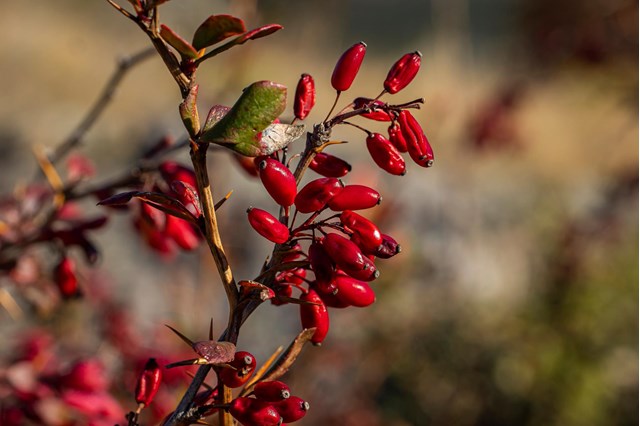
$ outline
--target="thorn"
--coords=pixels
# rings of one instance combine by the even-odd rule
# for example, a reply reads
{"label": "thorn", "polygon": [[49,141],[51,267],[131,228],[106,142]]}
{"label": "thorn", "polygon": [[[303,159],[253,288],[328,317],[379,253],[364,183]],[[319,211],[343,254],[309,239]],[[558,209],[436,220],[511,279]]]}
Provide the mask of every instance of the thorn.
{"label": "thorn", "polygon": [[169,328],[171,330],[186,343],[193,348],[194,342],[189,339],[181,333],[174,328],[167,324],[164,325]]}
{"label": "thorn", "polygon": [[213,319],[212,317],[210,321],[209,334],[209,340],[213,341]]}

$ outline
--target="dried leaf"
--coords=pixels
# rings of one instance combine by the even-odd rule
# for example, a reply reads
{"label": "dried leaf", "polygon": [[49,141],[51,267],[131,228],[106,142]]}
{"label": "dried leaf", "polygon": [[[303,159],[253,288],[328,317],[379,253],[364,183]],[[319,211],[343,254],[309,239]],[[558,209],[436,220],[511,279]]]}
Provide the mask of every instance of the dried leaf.
{"label": "dried leaf", "polygon": [[210,15],[197,29],[194,35],[192,44],[194,48],[198,50],[215,44],[229,37],[244,33],[246,29],[244,22],[240,19],[230,15]]}
{"label": "dried leaf", "polygon": [[198,53],[192,45],[167,26],[161,23],[160,35],[164,40],[184,57],[191,59],[196,59],[199,55]]}
{"label": "dried leaf", "polygon": [[236,346],[230,342],[219,342],[210,340],[208,341],[200,341],[193,344],[193,348],[196,353],[203,358],[210,364],[221,364],[231,362],[234,358],[236,350]]}

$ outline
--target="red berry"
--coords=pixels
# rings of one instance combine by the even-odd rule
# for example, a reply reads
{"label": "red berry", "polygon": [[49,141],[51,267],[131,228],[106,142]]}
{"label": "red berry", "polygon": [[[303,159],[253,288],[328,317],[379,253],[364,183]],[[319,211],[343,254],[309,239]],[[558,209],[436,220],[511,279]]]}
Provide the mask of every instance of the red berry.
{"label": "red berry", "polygon": [[259,175],[261,180],[267,191],[278,204],[285,207],[292,205],[296,196],[297,188],[296,179],[289,169],[283,164],[277,160],[271,158],[267,158],[259,163]]}
{"label": "red berry", "polygon": [[289,230],[287,226],[278,221],[273,215],[263,210],[250,207],[247,211],[250,224],[260,235],[275,243],[281,244],[285,242],[289,239]]}
{"label": "red berry", "polygon": [[327,307],[336,308],[346,308],[350,306],[348,303],[346,303],[337,297],[337,292],[336,294],[332,294],[328,293],[327,294],[319,293],[319,295],[324,303]]}
{"label": "red berry", "polygon": [[372,133],[367,137],[366,142],[367,148],[375,163],[381,168],[391,174],[396,175],[404,175],[406,172],[405,162],[399,152],[391,142],[378,133]]}
{"label": "red berry", "polygon": [[331,258],[339,268],[344,269],[363,270],[368,264],[365,257],[358,246],[349,240],[338,234],[334,233],[327,235],[322,242],[324,250]]}
{"label": "red berry", "polygon": [[316,327],[316,330],[310,341],[315,345],[320,345],[325,338],[329,330],[329,317],[327,309],[319,295],[315,291],[310,289],[308,292],[301,295],[301,300],[307,302],[312,302],[308,304],[300,304],[300,313],[302,326],[306,329]]}
{"label": "red berry", "polygon": [[274,305],[279,306],[288,303],[288,302],[281,300],[278,296],[288,297],[292,297],[292,286],[287,284],[280,284],[275,286],[274,290],[277,296],[269,300]]}
{"label": "red berry", "polygon": [[177,199],[196,217],[200,217],[202,213],[198,194],[196,189],[189,184],[181,181],[176,181],[171,182],[171,187],[173,191],[177,196]]}
{"label": "red berry", "polygon": [[377,249],[382,243],[382,235],[377,227],[374,223],[362,216],[350,210],[344,210],[340,216],[341,223],[350,231],[357,235],[357,240],[356,244],[367,252],[371,252]]}
{"label": "red berry", "polygon": [[296,209],[301,213],[311,213],[322,209],[326,206],[327,202],[342,191],[343,187],[340,181],[335,178],[321,178],[310,182],[303,187],[296,196],[295,201]]}
{"label": "red berry", "polygon": [[338,274],[335,281],[338,289],[336,296],[338,300],[351,306],[362,307],[368,306],[375,302],[375,294],[369,285],[365,282],[358,280],[346,275]]}
{"label": "red berry", "polygon": [[342,268],[342,272],[350,276],[359,280],[366,281],[372,281],[378,278],[380,274],[376,268],[374,262],[367,256],[363,256],[364,262],[364,266],[361,268]]}
{"label": "red berry", "polygon": [[336,289],[335,284],[333,284],[334,274],[334,266],[332,260],[326,252],[321,244],[316,241],[309,246],[309,259],[312,271],[313,271],[316,278],[315,284],[320,293],[334,293]]}
{"label": "red berry", "polygon": [[238,397],[231,402],[229,409],[229,413],[241,423],[245,426],[275,426],[281,424],[282,420],[280,415],[273,405],[253,398],[245,397]]}
{"label": "red berry", "polygon": [[143,404],[147,406],[151,403],[159,388],[162,378],[162,370],[154,358],[150,358],[145,365],[144,369],[138,378],[135,391],[135,399],[138,404]]}
{"label": "red berry", "polygon": [[283,422],[290,423],[296,422],[305,416],[310,407],[309,403],[300,398],[296,396],[292,396],[285,400],[273,404],[274,407],[282,417]]}
{"label": "red berry", "polygon": [[359,42],[345,51],[336,64],[331,79],[332,87],[339,92],[348,90],[353,82],[358,72],[365,55],[367,45],[363,42]]}
{"label": "red berry", "polygon": [[387,111],[380,108],[387,104],[383,101],[360,97],[354,100],[354,105],[353,109],[355,110],[364,108],[366,106],[370,106],[371,112],[361,113],[360,116],[377,121],[391,121],[394,116]]}
{"label": "red berry", "polygon": [[284,383],[280,381],[261,381],[256,384],[254,388],[254,394],[258,399],[269,402],[276,402],[281,401],[290,397],[291,393],[289,387]]}
{"label": "red berry", "polygon": [[64,257],[54,269],[54,278],[61,295],[64,299],[75,297],[79,295],[78,280],[76,274],[75,262],[70,257]]}
{"label": "red berry", "polygon": [[347,185],[327,202],[329,208],[334,211],[353,210],[358,210],[367,209],[373,207],[381,202],[381,197],[379,193],[373,189],[362,185]]}
{"label": "red berry", "polygon": [[399,152],[403,153],[407,152],[407,144],[403,134],[398,123],[395,122],[388,127],[389,140],[396,148]]}
{"label": "red berry", "polygon": [[397,241],[390,236],[382,233],[382,244],[373,253],[376,257],[380,258],[385,259],[392,257],[401,252],[401,246],[397,242]]}
{"label": "red berry", "polygon": [[311,75],[307,74],[302,74],[297,86],[294,101],[294,113],[295,117],[301,120],[305,119],[315,104],[316,99],[316,95],[314,81]]}
{"label": "red berry", "polygon": [[394,95],[408,85],[414,78],[420,68],[422,55],[418,50],[404,55],[392,66],[384,82],[384,87],[387,92]]}
{"label": "red berry", "polygon": [[409,111],[403,110],[399,115],[399,122],[402,133],[406,141],[409,154],[413,161],[417,164],[423,167],[432,167],[434,160],[434,156],[432,148],[427,139],[421,127],[417,121]]}
{"label": "red berry", "polygon": [[239,351],[234,354],[234,359],[229,364],[236,369],[235,370],[231,368],[222,368],[218,374],[219,380],[226,386],[232,388],[236,388],[241,386],[249,380],[256,367],[256,362],[255,358],[251,353],[244,351]]}
{"label": "red berry", "polygon": [[350,164],[343,160],[333,155],[322,152],[315,155],[309,166],[315,172],[326,177],[340,178],[344,176],[351,171],[352,168]]}
{"label": "red berry", "polygon": [[166,215],[164,234],[174,240],[182,249],[190,251],[198,247],[200,242],[200,235],[189,222],[171,215]]}

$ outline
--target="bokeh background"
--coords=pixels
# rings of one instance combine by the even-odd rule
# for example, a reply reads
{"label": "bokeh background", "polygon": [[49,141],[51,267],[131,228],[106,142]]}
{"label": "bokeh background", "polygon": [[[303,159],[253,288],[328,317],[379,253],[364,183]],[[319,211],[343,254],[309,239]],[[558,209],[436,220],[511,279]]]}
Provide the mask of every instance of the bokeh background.
{"label": "bokeh background", "polygon": [[[348,96],[377,96],[389,66],[403,53],[421,50],[424,64],[414,83],[396,96],[398,103],[424,96],[426,105],[416,114],[436,151],[435,167],[425,170],[412,165],[404,178],[391,177],[377,169],[366,153],[361,132],[340,128],[332,136],[351,142],[329,151],[353,163],[352,180],[378,187],[385,201],[370,217],[402,243],[403,254],[382,264],[375,305],[332,312],[332,332],[321,348],[307,348],[286,379],[296,393],[311,401],[312,409],[300,425],[637,425],[638,417],[638,3],[626,0],[408,0],[394,1],[175,0],[162,7],[161,20],[188,36],[209,13],[230,13],[244,18],[249,27],[275,22],[284,25],[284,31],[232,50],[199,69],[201,107],[233,103],[243,87],[256,80],[275,80],[293,89],[303,71],[314,76],[319,100],[308,122],[321,121],[334,99],[329,80],[335,62],[345,48],[362,39],[369,45],[365,62]],[[31,148],[35,146],[55,147],[75,127],[113,71],[116,59],[147,47],[145,36],[104,1],[58,0],[54,2],[4,1],[0,7],[0,175],[2,193],[11,193],[37,171]],[[228,312],[214,267],[205,249],[167,260],[159,258],[138,238],[127,214],[112,214],[109,227],[97,236],[103,255],[98,270],[84,270],[87,299],[35,311],[18,298],[21,315],[13,316],[0,308],[1,354],[9,357],[23,335],[37,328],[51,334],[60,347],[76,355],[101,358],[119,381],[118,354],[104,346],[100,317],[93,308],[101,296],[127,312],[128,325],[152,352],[178,343],[161,324],[174,324],[191,336],[204,338],[210,317],[221,330]],[[130,71],[104,115],[87,135],[81,151],[96,163],[98,181],[130,167],[144,149],[162,136],[183,137],[177,109],[180,94],[159,59],[154,57]],[[220,214],[223,236],[237,277],[248,278],[256,275],[270,247],[250,230],[243,211],[250,205],[276,211],[258,182],[244,175],[223,152],[213,153],[210,166],[218,196],[235,192]],[[300,328],[296,306],[263,306],[246,323],[238,346],[264,360],[278,345],[286,345]],[[383,124],[363,122],[378,131],[387,129]],[[167,398],[169,406],[180,396],[179,390]],[[0,285],[12,292],[11,282],[4,278]],[[99,211],[89,201],[86,212]]]}

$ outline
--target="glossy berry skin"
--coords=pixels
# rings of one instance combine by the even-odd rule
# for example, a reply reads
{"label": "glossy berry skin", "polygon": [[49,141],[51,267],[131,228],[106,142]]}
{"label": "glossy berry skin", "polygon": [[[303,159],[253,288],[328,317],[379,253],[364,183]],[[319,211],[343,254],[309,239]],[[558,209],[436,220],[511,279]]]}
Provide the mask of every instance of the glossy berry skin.
{"label": "glossy berry skin", "polygon": [[348,303],[346,303],[337,297],[337,291],[336,294],[325,294],[319,293],[319,295],[324,303],[327,307],[336,308],[343,309],[341,308],[346,308],[350,306]]}
{"label": "glossy berry skin", "polygon": [[291,394],[289,387],[284,383],[280,381],[261,381],[256,384],[253,392],[256,397],[261,400],[268,402],[278,402],[289,398]]}
{"label": "glossy berry skin", "polygon": [[311,75],[307,74],[302,74],[297,86],[294,101],[294,113],[295,117],[301,120],[305,119],[315,104],[316,100],[316,94],[314,81]]}
{"label": "glossy berry skin", "polygon": [[283,422],[290,423],[296,422],[305,416],[310,407],[309,403],[300,398],[296,396],[292,396],[287,399],[274,404],[273,405],[274,407],[282,417]]}
{"label": "glossy berry skin", "polygon": [[54,278],[59,291],[63,298],[71,298],[79,295],[78,280],[76,274],[75,262],[70,257],[64,257],[54,269]]}
{"label": "glossy berry skin", "polygon": [[334,69],[331,79],[331,84],[334,89],[339,92],[348,90],[352,84],[358,72],[365,55],[367,45],[363,42],[359,42],[347,49],[339,59]]}
{"label": "glossy berry skin", "polygon": [[361,307],[365,307],[370,305],[375,302],[375,293],[367,283],[342,274],[338,274],[335,280],[338,291],[336,294],[336,298],[343,303],[350,306]]}
{"label": "glossy berry skin", "polygon": [[273,405],[253,398],[245,397],[238,397],[231,402],[229,409],[229,413],[236,419],[245,426],[275,426],[281,424],[282,420],[280,415]]}
{"label": "glossy berry skin", "polygon": [[354,100],[354,105],[353,109],[356,110],[361,109],[368,105],[371,107],[371,112],[361,113],[360,116],[377,121],[387,122],[392,120],[393,116],[388,112],[384,110],[380,109],[375,109],[372,107],[381,107],[385,105],[385,102],[368,98],[359,97]]}
{"label": "glossy berry skin", "polygon": [[358,246],[344,237],[336,233],[326,235],[322,243],[325,251],[339,268],[353,270],[363,270],[368,264],[366,258]]}
{"label": "glossy berry skin", "polygon": [[434,155],[433,150],[426,137],[421,127],[417,121],[409,111],[403,110],[399,115],[399,122],[402,133],[406,141],[409,154],[412,160],[417,164],[423,167],[432,167],[434,160]]}
{"label": "glossy berry skin", "polygon": [[374,280],[378,278],[380,274],[376,268],[374,263],[369,257],[365,256],[363,257],[364,265],[362,268],[352,268],[346,267],[342,268],[342,272],[356,279],[369,282]]}
{"label": "glossy berry skin", "polygon": [[289,169],[283,164],[277,160],[270,158],[266,158],[260,162],[258,167],[260,178],[267,191],[278,204],[285,207],[292,205],[297,193],[296,179]]}
{"label": "glossy berry skin", "polygon": [[339,180],[335,178],[322,178],[311,181],[300,190],[295,199],[295,206],[299,213],[309,213],[321,210],[325,207],[328,202],[343,190],[343,186]]}
{"label": "glossy berry skin", "polygon": [[250,207],[247,211],[249,221],[252,227],[261,235],[274,243],[281,244],[285,242],[289,239],[289,229],[272,215],[264,210]]}
{"label": "glossy berry skin", "polygon": [[404,153],[408,150],[406,141],[398,123],[394,122],[388,129],[389,140],[395,147],[400,153]]}
{"label": "glossy berry skin", "polygon": [[166,215],[164,234],[174,240],[178,246],[187,251],[193,250],[199,246],[200,242],[200,235],[189,222],[171,215]]}
{"label": "glossy berry skin", "polygon": [[323,176],[328,177],[339,178],[344,176],[350,172],[352,168],[350,164],[343,160],[335,156],[322,152],[315,155],[309,166],[310,169]]}
{"label": "glossy berry skin", "polygon": [[142,373],[138,378],[135,391],[135,399],[138,404],[143,404],[147,406],[151,403],[159,388],[162,378],[162,370],[154,358],[150,358],[147,362]]}
{"label": "glossy berry skin", "polygon": [[300,298],[302,301],[311,302],[314,304],[300,304],[300,313],[302,326],[306,329],[309,328],[316,327],[316,330],[310,341],[315,345],[318,346],[324,341],[329,330],[329,317],[327,309],[319,295],[314,290],[310,289],[307,293],[302,294]]}
{"label": "glossy berry skin", "polygon": [[229,364],[236,369],[235,370],[231,368],[222,368],[218,374],[219,380],[226,386],[232,388],[236,388],[245,384],[249,379],[253,373],[256,367],[256,362],[255,358],[251,353],[244,351],[239,351],[234,354],[234,359]]}
{"label": "glossy berry skin", "polygon": [[384,82],[384,87],[387,92],[394,95],[408,85],[414,78],[420,68],[422,55],[418,50],[404,55],[392,66]]}
{"label": "glossy berry skin", "polygon": [[329,200],[327,204],[331,210],[335,211],[352,210],[361,210],[371,208],[377,205],[381,202],[381,197],[379,193],[372,188],[362,185],[347,185],[339,192]]}
{"label": "glossy berry skin", "polygon": [[334,268],[333,261],[326,252],[320,242],[314,242],[309,247],[308,253],[311,268],[316,278],[315,286],[319,293],[323,294],[335,292],[336,288],[333,282],[334,276]]}
{"label": "glossy berry skin", "polygon": [[356,244],[364,249],[365,252],[371,252],[377,249],[382,243],[382,235],[377,226],[372,222],[366,218],[350,210],[344,210],[340,216],[340,220],[344,227],[355,234],[357,234],[357,240]]}
{"label": "glossy berry skin", "polygon": [[366,140],[366,146],[373,160],[380,168],[393,175],[403,176],[406,172],[405,162],[399,152],[391,142],[379,133],[371,133]]}

